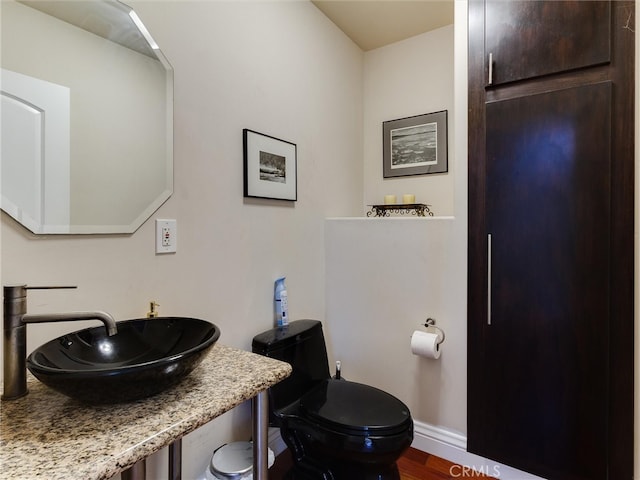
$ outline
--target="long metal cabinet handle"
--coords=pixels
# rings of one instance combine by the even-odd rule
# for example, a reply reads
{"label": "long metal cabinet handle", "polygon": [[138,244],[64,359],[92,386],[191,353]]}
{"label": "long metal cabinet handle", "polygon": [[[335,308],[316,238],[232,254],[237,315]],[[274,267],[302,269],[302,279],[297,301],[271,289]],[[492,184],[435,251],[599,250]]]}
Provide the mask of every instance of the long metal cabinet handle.
{"label": "long metal cabinet handle", "polygon": [[492,267],[492,238],[490,233],[487,236],[487,298],[487,325],[491,325],[491,289]]}
{"label": "long metal cabinet handle", "polygon": [[493,54],[489,52],[489,56],[488,75],[488,85],[492,85],[493,83]]}

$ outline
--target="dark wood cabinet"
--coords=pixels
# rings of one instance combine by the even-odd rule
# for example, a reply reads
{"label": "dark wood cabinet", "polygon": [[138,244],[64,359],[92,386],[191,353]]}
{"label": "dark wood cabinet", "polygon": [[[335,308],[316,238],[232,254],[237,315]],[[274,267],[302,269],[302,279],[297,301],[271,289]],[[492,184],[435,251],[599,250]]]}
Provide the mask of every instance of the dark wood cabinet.
{"label": "dark wood cabinet", "polygon": [[[610,59],[611,17],[611,3],[604,1],[523,1],[487,1],[484,6],[485,29],[484,34],[485,50],[487,57],[487,83],[495,85],[560,72],[607,63]],[[491,78],[489,78],[489,62],[491,62]]]}
{"label": "dark wood cabinet", "polygon": [[591,2],[557,1],[515,2],[469,1],[469,167],[468,388],[468,449],[472,452],[550,479],[575,480],[632,479],[633,462],[633,151],[634,59],[633,2]]}

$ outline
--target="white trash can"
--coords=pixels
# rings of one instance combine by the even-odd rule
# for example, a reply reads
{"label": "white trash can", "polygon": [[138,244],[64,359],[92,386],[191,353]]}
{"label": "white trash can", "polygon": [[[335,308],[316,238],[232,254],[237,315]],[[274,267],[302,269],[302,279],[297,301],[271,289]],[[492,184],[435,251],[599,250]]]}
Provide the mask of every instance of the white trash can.
{"label": "white trash can", "polygon": [[[225,444],[215,450],[211,459],[209,466],[203,478],[206,480],[252,480],[253,454],[253,446],[251,442],[245,442],[241,441]],[[271,467],[275,460],[275,455],[269,447],[268,452],[268,466]]]}

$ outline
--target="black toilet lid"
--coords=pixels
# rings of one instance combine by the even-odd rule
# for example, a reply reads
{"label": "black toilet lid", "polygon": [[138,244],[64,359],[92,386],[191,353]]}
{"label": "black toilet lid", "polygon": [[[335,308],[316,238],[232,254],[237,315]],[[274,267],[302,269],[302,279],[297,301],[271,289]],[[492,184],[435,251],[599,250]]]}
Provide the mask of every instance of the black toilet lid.
{"label": "black toilet lid", "polygon": [[303,396],[300,402],[300,409],[301,413],[316,422],[337,430],[357,434],[386,434],[399,433],[411,427],[412,423],[409,409],[403,402],[388,393],[371,386],[349,381],[342,380],[328,379]]}

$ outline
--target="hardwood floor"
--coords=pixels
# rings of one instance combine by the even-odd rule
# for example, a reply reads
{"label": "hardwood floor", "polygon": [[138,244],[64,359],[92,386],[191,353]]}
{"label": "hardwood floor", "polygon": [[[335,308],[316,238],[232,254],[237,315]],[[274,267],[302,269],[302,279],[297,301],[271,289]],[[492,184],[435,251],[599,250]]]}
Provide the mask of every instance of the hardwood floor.
{"label": "hardwood floor", "polygon": [[[413,448],[409,448],[398,461],[401,480],[443,480],[480,479],[489,480],[493,478],[475,472],[469,468],[460,466],[448,461]],[[292,463],[291,457],[287,449],[282,454],[278,455],[274,464],[269,471],[269,480],[284,480],[284,476],[290,467]],[[343,479],[346,480],[358,480],[356,479]]]}

